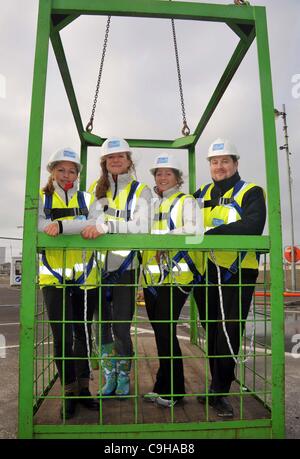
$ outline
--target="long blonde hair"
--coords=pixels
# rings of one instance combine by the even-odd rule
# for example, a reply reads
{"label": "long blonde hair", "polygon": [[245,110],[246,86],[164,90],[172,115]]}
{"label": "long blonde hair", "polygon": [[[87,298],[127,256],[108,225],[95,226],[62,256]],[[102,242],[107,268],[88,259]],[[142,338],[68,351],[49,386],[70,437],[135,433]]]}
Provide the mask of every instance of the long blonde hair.
{"label": "long blonde hair", "polygon": [[[100,165],[102,173],[97,183],[95,191],[95,195],[97,199],[100,199],[106,196],[106,194],[110,187],[110,185],[106,163],[106,159],[105,155],[102,159],[101,157]],[[127,173],[131,171],[133,171],[135,176],[136,174],[135,167],[131,157],[130,153],[126,152],[127,158],[130,162],[129,167]]]}

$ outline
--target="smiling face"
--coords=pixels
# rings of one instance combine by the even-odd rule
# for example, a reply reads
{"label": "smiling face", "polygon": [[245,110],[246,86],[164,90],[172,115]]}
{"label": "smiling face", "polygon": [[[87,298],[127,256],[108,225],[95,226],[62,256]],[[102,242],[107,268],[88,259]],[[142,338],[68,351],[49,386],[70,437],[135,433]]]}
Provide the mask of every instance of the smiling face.
{"label": "smiling face", "polygon": [[124,152],[120,153],[116,153],[105,156],[106,164],[107,171],[111,173],[114,176],[126,173],[128,172],[130,168],[132,163],[129,157],[128,153]]}
{"label": "smiling face", "polygon": [[157,168],[155,172],[155,181],[159,192],[167,191],[169,189],[175,187],[178,183],[178,179],[173,169],[171,168]]}
{"label": "smiling face", "polygon": [[78,176],[78,171],[75,163],[74,163],[70,161],[60,161],[53,167],[52,174],[52,178],[57,182],[60,187],[64,189],[65,185],[68,183],[74,183]]}
{"label": "smiling face", "polygon": [[212,179],[216,181],[220,181],[231,177],[235,174],[238,168],[238,161],[233,159],[230,155],[224,155],[220,156],[213,157],[209,160],[210,166],[210,170]]}

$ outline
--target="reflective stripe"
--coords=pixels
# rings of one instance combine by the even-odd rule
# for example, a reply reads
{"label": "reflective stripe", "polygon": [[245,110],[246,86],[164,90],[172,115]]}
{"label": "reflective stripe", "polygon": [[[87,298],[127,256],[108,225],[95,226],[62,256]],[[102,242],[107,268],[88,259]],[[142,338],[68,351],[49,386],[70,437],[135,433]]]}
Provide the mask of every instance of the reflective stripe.
{"label": "reflective stripe", "polygon": [[227,207],[231,207],[229,209],[227,221],[227,224],[231,223],[236,222],[239,216],[239,215],[235,208],[234,208],[230,206]]}
{"label": "reflective stripe", "polygon": [[165,234],[169,233],[169,229],[160,230],[152,229],[151,232],[151,234]]}
{"label": "reflective stripe", "polygon": [[[60,268],[57,268],[53,270],[62,277],[64,273],[66,277],[71,277],[73,273],[73,270],[68,268],[64,268],[66,269],[64,270]],[[43,275],[52,275],[51,271],[45,266],[44,265],[40,265],[39,269],[39,273]]]}
{"label": "reflective stripe", "polygon": [[154,221],[165,220],[168,218],[169,214],[168,212],[165,212],[161,213],[156,213],[154,216]]}
{"label": "reflective stripe", "polygon": [[[76,263],[75,262],[74,267],[75,272],[83,272],[85,268],[84,264],[82,263]],[[96,265],[96,263],[94,260],[93,262],[93,267],[97,266]],[[87,263],[86,264],[87,266]]]}
{"label": "reflective stripe", "polygon": [[83,193],[84,197],[87,208],[89,209],[91,201],[91,200],[92,197],[90,193],[84,192]]}
{"label": "reflective stripe", "polygon": [[[188,272],[190,271],[188,265],[185,263],[178,263],[178,265],[180,269],[177,268],[177,266],[173,266],[172,272]],[[152,274],[160,274],[160,269],[158,265],[151,265],[151,264],[147,267]]]}
{"label": "reflective stripe", "polygon": [[112,252],[112,254],[120,256],[125,258],[126,257],[130,254],[130,251],[125,251],[125,250],[123,251],[110,251],[111,254]]}

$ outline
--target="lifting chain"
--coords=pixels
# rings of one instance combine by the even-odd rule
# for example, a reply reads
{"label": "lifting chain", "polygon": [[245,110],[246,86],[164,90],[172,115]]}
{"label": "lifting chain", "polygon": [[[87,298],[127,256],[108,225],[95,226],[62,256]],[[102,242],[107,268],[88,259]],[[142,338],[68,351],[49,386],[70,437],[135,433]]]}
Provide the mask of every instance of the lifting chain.
{"label": "lifting chain", "polygon": [[250,2],[247,0],[234,0],[234,4],[239,6],[246,5],[250,5]]}
{"label": "lifting chain", "polygon": [[92,132],[93,128],[93,124],[96,107],[98,98],[99,91],[101,80],[103,68],[107,45],[110,26],[111,16],[108,16],[105,34],[103,46],[102,54],[99,71],[94,99],[91,116],[89,121],[86,127],[86,131],[88,132]]}
{"label": "lifting chain", "polygon": [[181,104],[182,112],[183,124],[182,131],[181,131],[184,136],[188,136],[190,133],[190,128],[189,128],[186,120],[185,107],[184,102],[183,91],[181,75],[180,67],[178,50],[177,43],[175,26],[175,22],[174,19],[171,19],[173,36],[175,53],[176,59],[177,70],[179,87]]}

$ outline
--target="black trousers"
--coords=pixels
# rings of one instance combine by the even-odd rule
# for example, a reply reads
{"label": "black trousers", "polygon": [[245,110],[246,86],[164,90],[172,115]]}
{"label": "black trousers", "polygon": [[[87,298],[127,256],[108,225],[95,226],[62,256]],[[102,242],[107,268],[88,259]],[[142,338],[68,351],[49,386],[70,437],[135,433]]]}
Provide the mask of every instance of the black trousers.
{"label": "black trousers", "polygon": [[[88,386],[88,381],[90,374],[87,356],[87,348],[86,335],[84,323],[84,291],[78,287],[65,287],[65,313],[63,313],[63,288],[57,288],[53,286],[47,286],[42,289],[44,300],[48,315],[49,321],[60,321],[50,323],[52,331],[54,343],[54,353],[56,364],[61,383],[64,375],[65,385],[73,384],[78,379],[79,383],[86,380]],[[87,320],[92,321],[94,311],[98,301],[98,289],[89,289],[87,292]],[[82,321],[82,323],[71,323],[65,324],[59,323],[64,319],[70,321]],[[91,325],[89,322],[88,327],[89,342],[91,350]],[[60,357],[71,357],[71,360],[61,360]],[[86,359],[80,360],[76,360],[77,357]]]}
{"label": "black trousers", "polygon": [[[153,321],[167,321],[171,320],[171,310],[170,306],[171,294],[171,288],[168,286],[161,286],[156,289],[158,296],[154,296],[146,287],[144,290],[144,295],[147,312],[154,331],[159,359],[159,368],[156,377],[156,381],[154,385],[153,391],[159,394],[171,394],[171,373],[173,377],[173,389],[174,399],[179,399],[183,396],[176,397],[176,394],[185,394],[184,374],[182,354],[177,336],[177,323],[161,323]],[[172,319],[178,321],[182,309],[188,296],[176,287],[173,287],[173,310]],[[184,287],[185,292],[189,290],[187,287]],[[173,351],[171,354],[171,344],[172,343]]]}
{"label": "black trousers", "polygon": [[[125,270],[118,280],[118,284],[125,284],[123,285],[116,285],[112,284],[111,287],[102,287],[101,296],[101,312],[97,306],[95,313],[95,319],[105,321],[101,325],[101,344],[108,344],[114,342],[116,355],[120,356],[129,357],[133,356],[133,347],[130,332],[131,324],[135,307],[135,287],[126,284],[134,284],[138,278],[136,274],[135,270]],[[98,341],[99,333],[98,328],[96,332]]]}
{"label": "black trousers", "polygon": [[[232,381],[235,380],[235,362],[232,358],[223,328],[218,287],[213,285],[194,287],[194,296],[199,312],[199,317],[203,327],[207,330],[208,348],[208,355],[217,357],[210,357],[209,361],[211,377],[211,387],[214,391],[228,393],[230,389]],[[245,326],[244,320],[247,318],[250,307],[255,285],[238,287],[222,285],[223,306],[224,308],[226,328],[234,354],[237,355],[240,347],[240,337],[243,333]],[[258,274],[258,270],[252,269],[241,269],[241,284],[255,284]],[[208,261],[208,281],[213,284],[217,284],[217,270],[214,264]],[[228,283],[233,284],[239,284],[239,274],[237,273],[230,278]],[[230,357],[217,358],[222,355],[227,355]],[[221,273],[224,274],[225,270],[221,267]],[[211,320],[216,322],[205,322]]]}

